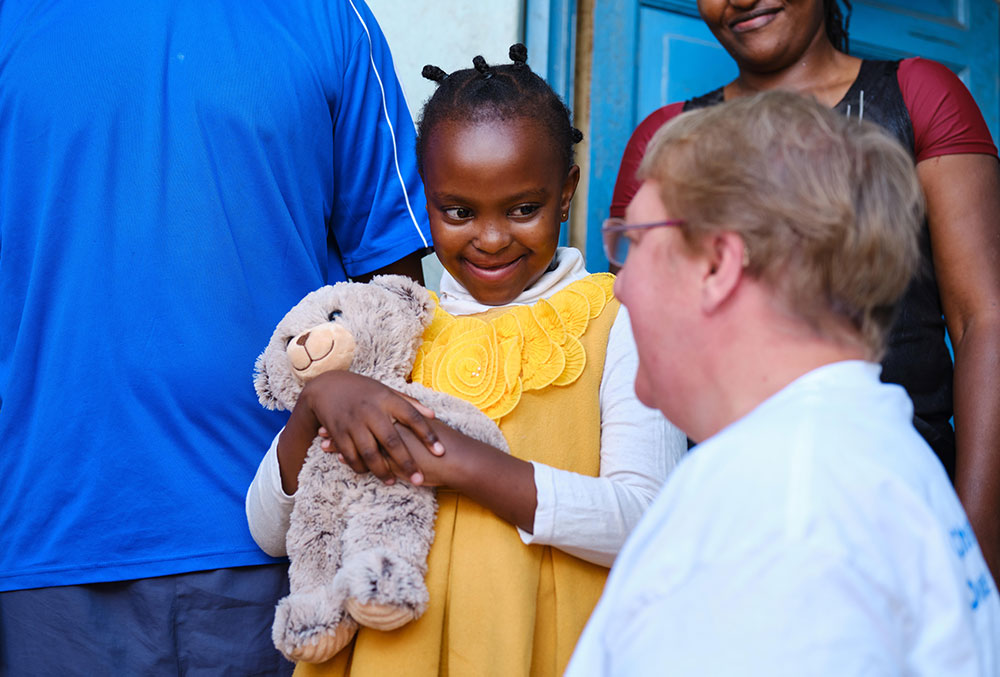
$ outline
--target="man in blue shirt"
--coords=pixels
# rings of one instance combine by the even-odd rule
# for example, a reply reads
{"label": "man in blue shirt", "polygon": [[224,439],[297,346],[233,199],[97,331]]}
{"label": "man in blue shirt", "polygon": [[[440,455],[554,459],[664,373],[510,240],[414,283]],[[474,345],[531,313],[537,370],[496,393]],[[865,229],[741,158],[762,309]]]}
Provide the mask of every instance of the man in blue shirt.
{"label": "man in blue shirt", "polygon": [[420,278],[420,258],[431,242],[413,152],[414,132],[383,35],[362,0],[156,0],[128,6],[108,0],[79,3],[6,0],[0,5],[0,473],[0,672],[15,674],[82,673],[157,674],[285,671],[268,637],[273,606],[286,582],[283,567],[256,548],[246,526],[242,499],[261,455],[284,420],[257,404],[251,377],[253,364],[279,318],[307,292],[327,283],[392,271]]}

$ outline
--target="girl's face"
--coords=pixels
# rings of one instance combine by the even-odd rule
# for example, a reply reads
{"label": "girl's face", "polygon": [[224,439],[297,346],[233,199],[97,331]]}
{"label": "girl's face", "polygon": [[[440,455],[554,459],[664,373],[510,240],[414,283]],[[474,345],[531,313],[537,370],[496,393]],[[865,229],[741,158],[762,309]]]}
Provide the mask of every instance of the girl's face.
{"label": "girl's face", "polygon": [[538,281],[554,258],[563,214],[567,213],[579,178],[579,168],[574,165],[567,173],[557,147],[542,124],[529,118],[477,122],[443,121],[432,128],[423,159],[423,179],[435,251],[445,269],[478,301],[486,305],[506,305]]}
{"label": "girl's face", "polygon": [[704,22],[741,69],[757,73],[768,73],[788,67],[800,59],[817,40],[826,40],[824,0],[698,0],[697,5]]}

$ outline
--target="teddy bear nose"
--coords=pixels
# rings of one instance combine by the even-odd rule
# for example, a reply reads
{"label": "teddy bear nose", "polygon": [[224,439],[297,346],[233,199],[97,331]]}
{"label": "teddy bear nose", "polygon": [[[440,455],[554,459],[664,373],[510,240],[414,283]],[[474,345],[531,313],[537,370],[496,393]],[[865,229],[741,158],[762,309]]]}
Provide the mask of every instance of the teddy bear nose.
{"label": "teddy bear nose", "polygon": [[307,369],[315,362],[325,359],[333,350],[337,342],[335,337],[332,333],[321,330],[315,330],[302,333],[294,339],[294,345],[289,346],[288,354],[291,359],[294,368],[299,371]]}
{"label": "teddy bear nose", "polygon": [[304,333],[295,342],[302,347],[313,362],[314,361],[323,359],[333,350],[336,343],[336,336],[331,332],[322,328]]}

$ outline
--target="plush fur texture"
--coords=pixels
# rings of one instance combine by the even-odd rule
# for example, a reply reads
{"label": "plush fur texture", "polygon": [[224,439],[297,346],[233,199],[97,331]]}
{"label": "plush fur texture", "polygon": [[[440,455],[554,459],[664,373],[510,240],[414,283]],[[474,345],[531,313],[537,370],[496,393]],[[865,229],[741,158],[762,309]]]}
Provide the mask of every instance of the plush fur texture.
{"label": "plush fur texture", "polygon": [[[286,542],[290,561],[290,594],[277,605],[273,630],[274,645],[290,660],[316,662],[327,660],[348,643],[360,624],[390,630],[422,615],[429,598],[424,581],[437,507],[433,491],[400,482],[386,486],[370,474],[356,474],[332,454],[321,451],[318,437],[311,444],[300,477]],[[424,329],[433,317],[433,304],[427,290],[404,276],[381,276],[366,284],[343,282],[311,292],[282,319],[256,365],[255,385],[260,401],[266,408],[292,410],[306,381],[330,369],[350,369],[410,395],[433,409],[438,419],[472,437],[508,452],[507,444],[496,425],[471,404],[407,381]]]}

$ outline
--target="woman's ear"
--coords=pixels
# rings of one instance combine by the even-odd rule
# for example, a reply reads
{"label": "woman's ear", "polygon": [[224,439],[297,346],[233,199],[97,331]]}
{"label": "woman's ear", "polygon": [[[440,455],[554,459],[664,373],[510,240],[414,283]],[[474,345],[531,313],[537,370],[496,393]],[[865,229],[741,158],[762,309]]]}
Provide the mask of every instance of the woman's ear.
{"label": "woman's ear", "polygon": [[574,164],[570,168],[563,185],[561,193],[560,211],[560,215],[568,213],[571,201],[577,188],[580,178],[580,170],[579,166]]}
{"label": "woman's ear", "polygon": [[702,309],[710,315],[733,295],[744,275],[748,251],[742,237],[732,232],[719,232],[708,237],[703,250],[706,262],[705,273],[702,284]]}

